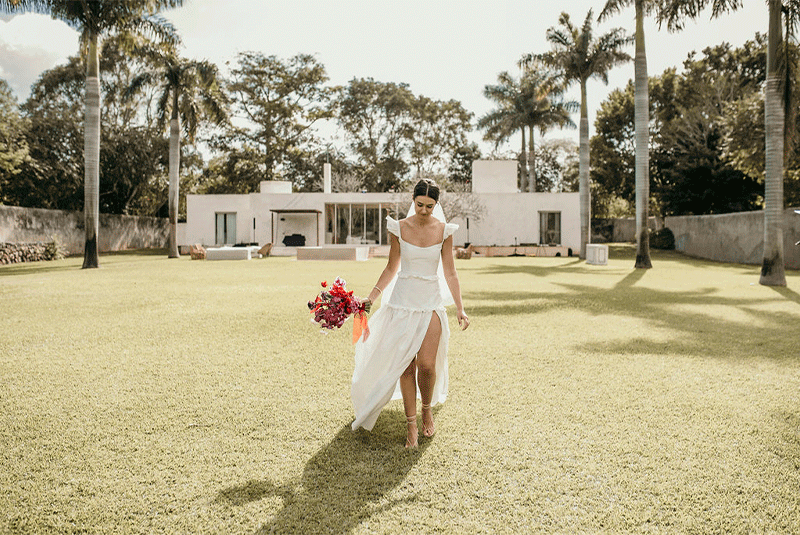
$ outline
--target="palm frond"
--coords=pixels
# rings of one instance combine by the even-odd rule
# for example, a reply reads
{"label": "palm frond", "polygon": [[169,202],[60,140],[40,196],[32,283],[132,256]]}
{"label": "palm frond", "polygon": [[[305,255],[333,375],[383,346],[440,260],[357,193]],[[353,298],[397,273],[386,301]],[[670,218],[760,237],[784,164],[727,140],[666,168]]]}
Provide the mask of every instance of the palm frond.
{"label": "palm frond", "polygon": [[619,13],[626,7],[632,4],[634,0],[607,0],[604,7],[598,16],[598,22],[601,22],[607,19],[611,16]]}
{"label": "palm frond", "polygon": [[145,87],[153,83],[156,75],[150,71],[146,71],[136,75],[125,89],[123,93],[123,100],[128,101]]}
{"label": "palm frond", "polygon": [[669,31],[678,31],[683,29],[687,19],[695,19],[700,16],[702,10],[706,8],[710,1],[712,9],[711,18],[716,18],[725,13],[736,10],[743,6],[743,0],[661,0],[657,9],[655,9],[656,17],[659,26],[665,23]]}

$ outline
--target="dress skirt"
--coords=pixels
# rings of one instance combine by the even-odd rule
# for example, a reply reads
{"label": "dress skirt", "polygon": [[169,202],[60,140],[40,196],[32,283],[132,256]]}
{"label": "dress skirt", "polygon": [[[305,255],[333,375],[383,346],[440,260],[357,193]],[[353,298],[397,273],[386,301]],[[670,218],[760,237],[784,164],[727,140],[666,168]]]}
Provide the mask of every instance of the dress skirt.
{"label": "dress skirt", "polygon": [[450,332],[444,306],[433,310],[417,310],[385,304],[380,307],[369,321],[371,334],[366,342],[362,340],[356,343],[355,366],[351,389],[351,395],[355,413],[352,429],[364,428],[368,430],[372,429],[382,409],[391,399],[401,399],[399,378],[415,357],[428,330],[432,313],[438,314],[442,330],[436,357],[436,379],[431,402],[433,406],[446,400],[448,389],[448,375],[447,352]]}

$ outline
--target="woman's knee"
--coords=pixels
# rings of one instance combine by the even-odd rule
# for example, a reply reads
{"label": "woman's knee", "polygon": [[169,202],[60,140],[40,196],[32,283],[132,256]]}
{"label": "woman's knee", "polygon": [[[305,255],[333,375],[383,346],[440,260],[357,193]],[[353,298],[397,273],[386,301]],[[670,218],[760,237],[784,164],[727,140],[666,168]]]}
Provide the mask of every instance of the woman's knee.
{"label": "woman's knee", "polygon": [[409,365],[405,370],[402,375],[406,377],[414,377],[415,375],[417,365],[416,364],[415,360],[412,360],[412,361]]}
{"label": "woman's knee", "polygon": [[417,367],[420,373],[425,374],[430,374],[435,373],[435,354],[433,358],[421,359],[417,358]]}

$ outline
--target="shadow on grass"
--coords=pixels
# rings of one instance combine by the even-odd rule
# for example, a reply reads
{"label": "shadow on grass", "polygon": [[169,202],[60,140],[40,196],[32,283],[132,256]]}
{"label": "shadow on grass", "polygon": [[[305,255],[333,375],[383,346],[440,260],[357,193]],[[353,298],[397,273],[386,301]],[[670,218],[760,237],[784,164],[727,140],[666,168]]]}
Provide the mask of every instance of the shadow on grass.
{"label": "shadow on grass", "polygon": [[37,262],[29,262],[12,264],[0,266],[0,277],[37,274],[70,271],[80,270],[82,265],[73,263],[67,263],[60,261],[41,261]]}
{"label": "shadow on grass", "polygon": [[400,410],[384,410],[372,431],[352,431],[349,424],[340,429],[332,441],[318,452],[306,463],[300,484],[296,486],[277,485],[270,481],[251,480],[241,485],[222,490],[217,497],[217,502],[240,506],[266,498],[279,497],[283,500],[283,507],[272,520],[261,526],[257,533],[345,533],[351,531],[374,514],[390,509],[397,504],[415,500],[414,496],[398,499],[379,505],[385,496],[400,485],[434,439],[420,438],[420,447],[415,450],[407,450],[403,447],[406,435],[405,416]]}
{"label": "shadow on grass", "polygon": [[631,287],[643,278],[647,271],[646,269],[635,269],[627,275],[616,284],[617,288],[627,287]]}
{"label": "shadow on grass", "polygon": [[[71,255],[65,260],[26,262],[4,265],[0,265],[0,276],[32,275],[46,273],[70,271],[81,271],[83,254],[79,255]],[[135,249],[105,252],[99,255],[100,268],[103,268],[103,258],[113,259],[114,263],[136,260],[141,257],[167,257],[168,249]]]}
{"label": "shadow on grass", "polygon": [[795,303],[800,304],[800,294],[788,288],[784,287],[780,287],[770,286],[771,289],[781,295],[788,300],[794,301]]}
{"label": "shadow on grass", "polygon": [[[686,291],[662,290],[637,286],[635,282],[646,275],[648,270],[635,270],[621,279],[613,288],[605,289],[577,284],[551,283],[562,290],[521,298],[519,293],[483,291],[467,293],[468,298],[479,300],[482,304],[470,307],[473,317],[543,314],[559,310],[571,310],[593,316],[597,315],[644,320],[654,328],[667,329],[673,333],[672,341],[664,343],[643,339],[633,339],[623,342],[612,342],[603,347],[594,342],[590,346],[576,346],[587,351],[604,351],[616,354],[666,353],[744,359],[763,356],[781,359],[797,359],[796,339],[800,331],[800,315],[786,311],[779,312],[762,308],[783,298],[800,304],[800,295],[788,288],[772,288],[779,295],[774,299],[717,295],[713,287],[694,288]],[[731,318],[714,307],[724,307],[738,311],[735,318]]]}

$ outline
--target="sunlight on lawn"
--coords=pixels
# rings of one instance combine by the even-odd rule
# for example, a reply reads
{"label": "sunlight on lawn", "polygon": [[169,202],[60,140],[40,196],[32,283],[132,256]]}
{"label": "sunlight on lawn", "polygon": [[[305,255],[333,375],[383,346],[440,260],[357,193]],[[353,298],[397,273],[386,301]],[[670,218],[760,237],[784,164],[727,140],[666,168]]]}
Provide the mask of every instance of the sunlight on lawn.
{"label": "sunlight on lawn", "polygon": [[286,258],[213,263],[135,254],[102,256],[100,270],[80,270],[81,259],[0,267],[0,442],[0,532],[322,532],[383,533],[416,532],[478,533],[557,532],[800,532],[800,488],[800,273],[787,272],[788,288],[760,287],[757,267],[695,261],[672,253],[653,252],[653,270],[634,270],[628,249],[615,246],[608,266],[590,266],[575,258],[475,258],[457,263],[466,307],[474,324],[460,333],[451,309],[450,396],[436,411],[437,435],[414,452],[404,451],[405,421],[400,401],[389,403],[372,432],[351,432],[350,378],[353,364],[349,327],[323,336],[310,322],[306,301],[317,293],[320,281],[342,276],[356,293],[368,293],[386,262],[300,262]]}

